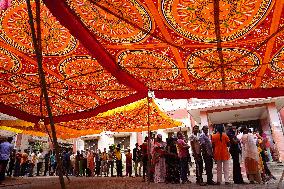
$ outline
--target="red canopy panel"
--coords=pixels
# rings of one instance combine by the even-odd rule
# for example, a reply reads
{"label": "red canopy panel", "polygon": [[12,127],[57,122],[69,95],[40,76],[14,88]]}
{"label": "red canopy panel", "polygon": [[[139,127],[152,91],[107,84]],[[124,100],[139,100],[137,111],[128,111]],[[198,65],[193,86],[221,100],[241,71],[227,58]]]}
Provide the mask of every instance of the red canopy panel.
{"label": "red canopy panel", "polygon": [[[97,59],[90,56],[88,52],[75,37],[72,36],[67,29],[62,26],[50,12],[44,4],[41,8],[42,39],[43,53],[43,64],[48,88],[49,98],[52,105],[53,115],[56,116],[56,121],[61,121],[60,118],[63,114],[62,121],[71,120],[75,118],[85,118],[99,113],[140,99],[146,97],[147,92],[139,92],[130,85],[137,83],[135,79],[129,77],[127,73],[123,73],[129,82],[128,86],[123,84],[111,73],[105,68],[99,64]],[[1,77],[0,84],[1,92],[0,96],[1,108],[1,112],[13,115],[27,121],[37,122],[41,115],[46,116],[45,104],[41,97],[41,92],[37,64],[31,38],[31,31],[28,22],[28,18],[25,0],[13,1],[12,6],[6,10],[0,12],[0,53]],[[33,2],[33,9],[35,5]]]}
{"label": "red canopy panel", "polygon": [[[219,27],[223,61],[220,61],[219,49],[217,47],[214,14],[214,1],[202,0],[191,1],[175,0],[164,0],[160,1],[146,0],[142,1],[130,0],[68,0],[59,2],[54,0],[45,0],[46,4],[54,15],[88,48],[91,54],[96,51],[95,45],[101,45],[103,50],[111,56],[121,68],[143,83],[152,91],[158,91],[159,97],[178,97],[175,90],[188,92],[187,97],[195,97],[191,94],[204,93],[196,96],[213,96],[221,98],[233,98],[237,95],[230,96],[226,91],[233,91],[240,96],[244,92],[238,89],[270,89],[263,90],[266,96],[278,96],[284,94],[283,90],[273,88],[283,88],[283,44],[283,34],[284,12],[283,1],[279,0],[235,1],[220,1]],[[93,44],[85,39],[93,38]],[[81,35],[88,32],[90,35]],[[100,64],[107,64],[105,61]],[[260,92],[259,96],[264,96]]]}
{"label": "red canopy panel", "polygon": [[147,131],[148,127],[152,130],[171,128],[177,127],[182,125],[182,123],[174,120],[160,110],[152,98],[148,101],[147,97],[143,99],[118,108],[117,108],[101,113],[96,116],[85,119],[81,119],[67,122],[58,123],[58,126],[71,129],[78,130],[86,130],[88,129],[98,131],[128,132],[136,132]]}
{"label": "red canopy panel", "polygon": [[[189,98],[193,97],[204,98],[240,98],[278,96],[284,95],[284,66],[283,62],[284,46],[284,2],[280,0],[232,1],[220,0],[218,5],[217,1],[201,0],[187,1],[181,0],[44,0],[46,7],[41,5],[42,39],[44,59],[43,61],[49,87],[49,93],[55,115],[58,121],[86,118],[98,113],[145,97],[148,90],[154,91],[157,98]],[[10,8],[1,12],[0,24],[1,62],[1,91],[0,100],[5,105],[0,108],[21,111],[21,115],[40,116],[40,94],[35,55],[32,44],[25,1],[21,0],[15,0]]]}

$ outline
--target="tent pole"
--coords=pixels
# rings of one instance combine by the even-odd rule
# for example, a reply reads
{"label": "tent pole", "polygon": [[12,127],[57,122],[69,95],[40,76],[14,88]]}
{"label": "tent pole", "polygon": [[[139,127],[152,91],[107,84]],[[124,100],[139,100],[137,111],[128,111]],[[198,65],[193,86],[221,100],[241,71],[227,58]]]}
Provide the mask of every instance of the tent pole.
{"label": "tent pole", "polygon": [[65,189],[65,185],[62,170],[62,163],[59,154],[59,148],[57,140],[55,127],[51,108],[48,97],[47,87],[44,73],[42,63],[42,56],[41,39],[40,18],[40,0],[35,0],[36,4],[36,13],[37,33],[37,37],[36,35],[35,26],[34,26],[32,10],[30,0],[26,0],[29,18],[29,22],[31,27],[32,39],[36,54],[37,61],[38,65],[38,70],[40,78],[42,92],[43,92],[46,104],[46,106],[50,122],[51,128],[54,147],[55,147],[56,159],[58,163],[58,168],[59,178],[61,186],[61,189]]}
{"label": "tent pole", "polygon": [[148,132],[148,139],[147,143],[148,163],[147,167],[148,167],[147,171],[148,179],[148,184],[150,184],[150,175],[151,171],[150,170],[151,166],[151,162],[150,147],[151,136],[150,129],[150,99],[152,99],[148,96],[147,95],[147,99],[148,107],[147,105],[148,110],[147,114],[148,114],[147,116],[148,120],[147,118],[148,124],[147,122]]}

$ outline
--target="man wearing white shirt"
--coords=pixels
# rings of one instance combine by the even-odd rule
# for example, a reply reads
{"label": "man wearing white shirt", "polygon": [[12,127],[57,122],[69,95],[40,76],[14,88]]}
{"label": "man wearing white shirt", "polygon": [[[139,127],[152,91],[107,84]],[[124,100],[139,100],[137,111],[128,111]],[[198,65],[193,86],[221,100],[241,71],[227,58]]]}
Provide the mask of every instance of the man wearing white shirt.
{"label": "man wearing white shirt", "polygon": [[39,173],[42,168],[44,160],[44,157],[42,153],[43,151],[41,148],[37,156],[37,161],[38,159],[37,166],[37,176],[39,176]]}
{"label": "man wearing white shirt", "polygon": [[192,150],[193,156],[195,160],[196,168],[196,183],[202,186],[206,185],[207,184],[203,182],[202,174],[203,172],[203,161],[201,153],[201,149],[200,140],[199,141],[200,135],[199,126],[195,125],[193,128],[193,132],[191,136],[189,138]]}

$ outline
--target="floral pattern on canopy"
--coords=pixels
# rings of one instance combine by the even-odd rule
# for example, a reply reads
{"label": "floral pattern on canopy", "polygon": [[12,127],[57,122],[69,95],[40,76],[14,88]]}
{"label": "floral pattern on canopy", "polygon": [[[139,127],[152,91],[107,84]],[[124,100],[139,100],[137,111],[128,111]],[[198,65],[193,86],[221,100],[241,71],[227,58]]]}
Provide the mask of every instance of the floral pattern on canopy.
{"label": "floral pattern on canopy", "polygon": [[[141,100],[101,113],[95,116],[90,118],[58,123],[56,125],[57,134],[59,138],[75,138],[81,136],[100,133],[103,131],[126,132],[139,132],[148,130],[148,123],[151,130],[155,130],[160,129],[177,127],[182,125],[182,123],[174,120],[160,110],[152,98],[149,99],[149,105],[147,98]],[[0,129],[12,131],[18,133],[25,133],[34,132],[35,135],[39,135],[46,134],[46,130],[50,131],[50,125],[45,126],[41,123],[35,124],[19,120],[17,121],[7,121],[3,120],[5,121],[0,121]],[[148,120],[148,110],[149,112],[149,123]]]}
{"label": "floral pattern on canopy", "polygon": [[[234,1],[226,0],[213,1],[209,0],[196,0],[190,1],[176,0],[65,0],[56,7],[52,6],[53,0],[44,0],[46,4],[61,23],[69,29],[72,34],[76,35],[94,57],[108,55],[111,59],[116,58],[115,63],[124,71],[128,73],[137,80],[145,84],[148,89],[155,92],[156,97],[183,98],[197,97],[204,98],[221,98],[262,97],[283,95],[283,89],[282,80],[274,80],[273,83],[278,82],[277,88],[274,84],[269,84],[270,80],[266,78],[275,74],[284,75],[279,69],[283,64],[283,62],[274,63],[280,51],[283,47],[284,12],[283,1],[279,0]],[[101,50],[101,55],[94,54],[96,44]],[[83,33],[87,33],[93,41],[87,40]],[[139,37],[139,31],[143,33],[143,37]],[[99,62],[103,65],[109,63],[105,62]],[[269,82],[263,86],[263,81]],[[72,17],[72,23],[68,18]]]}
{"label": "floral pattern on canopy", "polygon": [[[0,130],[4,130],[9,131],[16,133],[21,133],[29,135],[41,136],[48,137],[48,135],[51,135],[51,129],[49,125],[43,125],[43,123],[39,123],[33,124],[35,123],[28,122],[21,120],[0,120]],[[101,132],[100,130],[89,129],[81,130],[68,128],[57,125],[56,124],[57,137],[63,139],[77,138],[78,137],[90,134],[97,134]]]}
{"label": "floral pattern on canopy", "polygon": [[[60,24],[43,3],[41,9],[42,46],[43,52],[43,64],[47,82],[50,101],[52,105],[53,115],[56,116],[66,115],[69,119],[74,119],[73,114],[79,113],[83,111],[90,111],[86,115],[93,115],[140,99],[145,97],[147,92],[138,93],[133,87],[125,85],[110,72],[99,64],[98,60],[90,56],[88,52],[70,32]],[[41,97],[41,91],[35,52],[31,40],[31,31],[28,21],[27,8],[25,0],[14,0],[9,8],[0,12],[0,56],[1,78],[0,83],[1,92],[0,96],[1,112],[14,115],[21,119],[37,123],[42,116],[47,116],[44,102]],[[35,4],[32,0],[32,8],[35,9]],[[67,115],[72,114],[72,116]]]}
{"label": "floral pattern on canopy", "polygon": [[[54,118],[57,123],[70,121],[91,119],[100,113],[138,100],[146,97],[149,90],[154,92],[156,98],[243,98],[280,96],[284,94],[283,50],[284,46],[284,0],[257,0],[253,1],[245,0],[241,1],[221,0],[194,0],[190,1],[180,0],[44,0],[41,4],[41,17],[43,61]],[[26,4],[24,0],[14,0],[10,6],[0,11],[0,42],[1,92],[0,97],[1,111],[35,123],[43,116],[47,115],[40,97],[41,93],[34,48],[31,41],[31,31],[29,25]],[[31,0],[33,9],[35,9],[35,2]]]}
{"label": "floral pattern on canopy", "polygon": [[[58,123],[62,127],[74,129],[79,128],[83,130],[89,129],[96,130],[106,131],[123,132],[139,132],[148,130],[148,123],[150,126],[150,130],[154,130],[166,128],[170,128],[177,127],[182,125],[182,123],[174,120],[160,110],[152,98],[150,98],[149,103],[149,111],[148,108],[148,99],[146,98],[135,102],[131,103],[127,105],[120,107],[101,113],[96,116],[90,118]],[[149,112],[149,124],[148,121],[148,110]]]}

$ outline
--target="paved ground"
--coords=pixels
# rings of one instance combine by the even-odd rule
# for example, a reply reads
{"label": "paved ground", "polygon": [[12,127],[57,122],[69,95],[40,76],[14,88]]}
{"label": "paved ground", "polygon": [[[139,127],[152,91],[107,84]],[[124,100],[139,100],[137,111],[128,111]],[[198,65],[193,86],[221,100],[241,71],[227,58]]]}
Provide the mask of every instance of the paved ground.
{"label": "paved ground", "polygon": [[[284,164],[274,163],[269,163],[270,170],[277,179],[278,180],[272,180],[267,183],[263,184],[257,184],[237,185],[233,184],[229,185],[211,186],[199,186],[194,183],[195,179],[194,175],[189,177],[189,179],[192,183],[190,184],[160,184],[150,183],[150,184],[143,182],[141,177],[131,178],[125,177],[121,178],[109,177],[94,177],[90,178],[86,177],[70,177],[72,182],[68,183],[66,179],[66,189],[129,189],[181,189],[197,189],[201,188],[212,189],[218,188],[219,189],[226,189],[230,188],[235,189],[277,189],[278,183],[281,176],[284,168]],[[58,177],[52,176],[45,177],[35,177],[13,178],[7,178],[2,185],[0,183],[0,189],[51,189],[60,189],[60,186]],[[216,181],[216,165],[214,165],[213,173],[214,177],[213,179]],[[284,189],[284,183],[283,181],[279,189]],[[195,172],[194,167],[191,170],[191,175]],[[206,180],[206,175],[203,175],[204,180]],[[243,176],[245,180],[246,178],[245,173]],[[229,173],[232,174],[232,171]],[[232,175],[229,177],[232,178]],[[247,180],[244,181],[248,182]]]}
{"label": "paved ground", "polygon": [[[217,188],[224,189],[228,188],[239,189],[276,189],[277,187],[278,181],[269,181],[269,183],[259,185],[257,184],[237,185],[233,184],[229,185],[211,186],[205,186],[201,187],[193,183],[189,184],[160,184],[150,183],[150,184],[143,182],[141,178],[115,178],[95,177],[91,178],[81,177],[70,177],[72,182],[68,183],[66,180],[66,188],[69,189],[129,189],[151,189],[149,188],[160,189],[168,188],[171,189],[186,189],[191,188],[195,189],[202,188]],[[7,178],[4,184],[0,185],[0,189],[2,188],[9,189],[60,189],[58,177],[35,177],[31,178],[27,177],[25,178]],[[284,189],[284,185],[282,182],[281,189]],[[193,176],[190,180],[194,180]]]}

